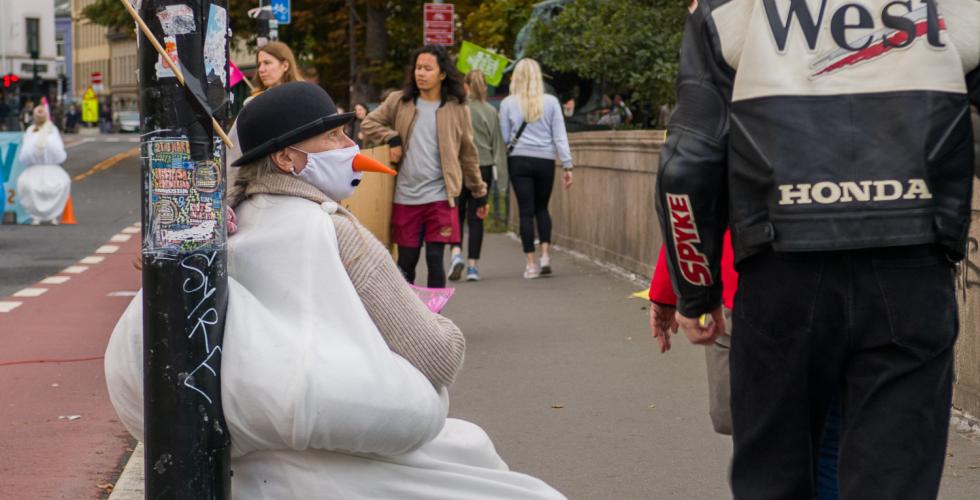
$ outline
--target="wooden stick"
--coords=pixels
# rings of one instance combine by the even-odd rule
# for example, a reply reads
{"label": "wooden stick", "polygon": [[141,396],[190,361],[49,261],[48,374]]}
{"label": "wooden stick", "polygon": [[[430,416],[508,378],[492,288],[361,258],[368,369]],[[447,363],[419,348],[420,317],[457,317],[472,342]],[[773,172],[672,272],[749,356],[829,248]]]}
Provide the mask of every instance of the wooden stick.
{"label": "wooden stick", "polygon": [[252,92],[256,90],[254,85],[250,80],[249,78],[245,77],[244,73],[243,76],[243,80]]}
{"label": "wooden stick", "polygon": [[[172,59],[162,46],[128,0],[120,0],[146,37],[158,53],[164,60],[174,73],[179,82],[182,86],[186,86],[186,81],[180,68]],[[213,116],[211,116],[212,125],[214,130],[220,137],[229,149],[234,148],[233,143]]]}

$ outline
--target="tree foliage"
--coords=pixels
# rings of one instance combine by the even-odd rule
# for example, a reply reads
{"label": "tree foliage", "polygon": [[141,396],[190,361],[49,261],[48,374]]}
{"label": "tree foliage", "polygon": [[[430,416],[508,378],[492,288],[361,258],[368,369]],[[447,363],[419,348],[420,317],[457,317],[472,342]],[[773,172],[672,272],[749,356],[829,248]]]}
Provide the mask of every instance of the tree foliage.
{"label": "tree foliage", "polygon": [[675,85],[681,36],[688,10],[677,0],[576,0],[566,6],[563,12],[550,23],[537,23],[528,49],[529,55],[557,71],[575,73],[583,77],[601,81],[619,91],[629,93],[632,101],[650,104],[671,103],[675,100]]}
{"label": "tree foliage", "polygon": [[513,58],[515,40],[520,29],[528,23],[534,4],[541,0],[497,0],[486,2],[477,2],[477,6],[465,16],[462,25],[465,39],[483,47],[494,50],[498,53]]}
{"label": "tree foliage", "polygon": [[[359,92],[369,94],[368,100],[376,99],[381,90],[401,87],[411,54],[423,44],[423,1],[409,2],[401,0],[354,0],[356,49],[355,60],[358,75],[352,80],[366,87]],[[350,11],[347,0],[292,0],[291,24],[279,26],[279,39],[291,47],[301,66],[316,68],[323,86],[341,101],[349,98],[351,83],[348,29]],[[536,0],[454,0],[456,15],[456,41],[466,40],[513,57],[514,42],[519,30],[526,24]],[[132,32],[133,22],[119,0],[98,0],[83,10],[82,14],[93,22],[119,32]],[[257,0],[228,0],[229,22],[236,42],[244,41],[254,50],[257,21],[248,17],[247,10],[258,6]],[[379,29],[387,33],[383,45],[383,57],[369,56],[366,51],[368,26],[371,21],[384,23]],[[368,6],[383,10],[383,16],[368,16]]]}
{"label": "tree foliage", "polygon": [[82,15],[94,23],[108,28],[114,32],[125,33],[128,29],[130,33],[135,25],[130,15],[122,4],[117,0],[96,0],[95,2],[85,7],[81,11]]}

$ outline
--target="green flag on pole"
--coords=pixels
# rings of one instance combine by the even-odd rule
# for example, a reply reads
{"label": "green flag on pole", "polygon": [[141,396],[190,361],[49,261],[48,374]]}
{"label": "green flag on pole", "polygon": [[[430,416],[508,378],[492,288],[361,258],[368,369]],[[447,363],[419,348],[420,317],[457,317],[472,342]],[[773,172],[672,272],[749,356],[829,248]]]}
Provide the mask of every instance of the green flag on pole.
{"label": "green flag on pole", "polygon": [[500,85],[504,72],[509,62],[507,58],[493,53],[475,44],[463,40],[458,58],[457,67],[463,74],[475,69],[479,70],[484,73],[487,84],[495,87]]}

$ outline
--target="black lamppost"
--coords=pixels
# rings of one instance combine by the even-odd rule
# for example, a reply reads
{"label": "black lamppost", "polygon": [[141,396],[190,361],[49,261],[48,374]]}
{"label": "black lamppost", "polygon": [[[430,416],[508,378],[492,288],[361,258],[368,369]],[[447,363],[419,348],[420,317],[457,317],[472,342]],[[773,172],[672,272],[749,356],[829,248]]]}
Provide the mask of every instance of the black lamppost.
{"label": "black lamppost", "polygon": [[[161,50],[179,59],[177,69],[166,65],[146,34],[139,32],[139,101],[141,118],[142,202],[142,272],[143,286],[145,495],[146,499],[191,500],[230,500],[230,440],[222,410],[219,373],[227,296],[224,201],[225,148],[212,129],[212,116],[224,127],[228,118],[227,0],[142,0],[140,14]],[[166,26],[157,14],[170,7]],[[178,83],[178,74],[186,80],[187,86]]]}

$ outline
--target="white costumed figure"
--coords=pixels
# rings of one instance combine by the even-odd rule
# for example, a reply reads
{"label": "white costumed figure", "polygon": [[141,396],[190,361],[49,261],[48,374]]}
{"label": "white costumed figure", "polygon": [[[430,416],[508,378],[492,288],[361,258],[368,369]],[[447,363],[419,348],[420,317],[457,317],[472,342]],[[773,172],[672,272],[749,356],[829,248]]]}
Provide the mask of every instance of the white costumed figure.
{"label": "white costumed figure", "polygon": [[[357,146],[341,130],[354,114],[338,114],[332,100],[320,86],[296,81],[270,89],[245,108],[237,120],[243,152],[240,175],[228,198],[237,211],[238,230],[228,241],[228,303],[221,362],[221,399],[232,446],[232,496],[237,500],[269,499],[526,500],[565,499],[560,493],[536,478],[509,470],[484,431],[470,422],[448,418],[448,387],[461,365],[465,345],[459,329],[449,320],[428,310],[406,283],[384,247],[336,202],[350,196],[361,177]],[[142,296],[136,296],[114,330],[104,359],[110,398],[123,423],[137,439],[143,439],[142,342]]]}
{"label": "white costumed figure", "polygon": [[18,178],[16,188],[18,201],[30,217],[33,224],[48,222],[57,224],[70,195],[71,180],[68,174],[60,165],[66,160],[66,153],[59,131],[51,122],[45,106],[36,106],[33,111],[34,122],[24,135],[17,159],[26,167]]}

